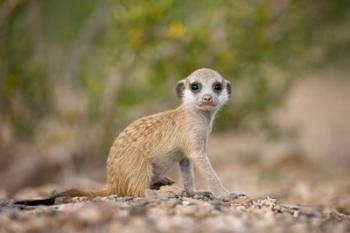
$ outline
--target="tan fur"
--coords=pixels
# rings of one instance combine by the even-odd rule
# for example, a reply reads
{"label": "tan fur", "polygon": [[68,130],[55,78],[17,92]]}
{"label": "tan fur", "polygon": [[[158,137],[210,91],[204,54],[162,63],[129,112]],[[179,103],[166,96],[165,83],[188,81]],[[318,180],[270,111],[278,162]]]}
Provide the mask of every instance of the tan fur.
{"label": "tan fur", "polygon": [[[143,196],[145,189],[149,188],[152,181],[161,179],[168,168],[175,163],[185,159],[191,160],[199,169],[202,174],[206,176],[207,170],[209,170],[207,179],[212,190],[216,194],[228,193],[222,186],[206,157],[206,147],[208,136],[211,130],[211,126],[216,112],[223,103],[214,111],[200,111],[184,101],[184,103],[178,108],[141,118],[133,122],[121,132],[112,145],[107,162],[107,183],[105,187],[99,191],[93,192],[86,192],[75,189],[61,193],[59,196],[105,196],[113,194],[120,196]],[[213,79],[228,83],[219,74],[212,70],[208,69],[201,69],[191,75],[186,82],[184,88],[188,86],[192,79],[196,78],[203,79],[203,82],[209,82]],[[185,174],[184,177],[189,177],[190,181],[186,181],[189,192],[192,192],[192,179],[191,174]],[[188,170],[185,166],[184,170],[188,173],[193,173]]]}
{"label": "tan fur", "polygon": [[177,139],[181,133],[181,124],[178,123],[182,121],[183,116],[181,108],[174,110],[160,113],[142,118],[130,124],[116,139],[111,149],[107,162],[107,184],[110,190],[111,194],[115,194],[123,196],[142,196],[145,189],[149,187],[153,173],[151,165],[151,159],[161,159],[168,151],[172,151],[179,148],[179,144]]}
{"label": "tan fur", "polygon": [[110,195],[110,191],[104,187],[104,188],[101,189],[96,191],[84,191],[77,189],[70,189],[66,191],[60,193],[54,196],[57,197],[75,197],[84,196],[91,197],[102,196],[106,196]]}

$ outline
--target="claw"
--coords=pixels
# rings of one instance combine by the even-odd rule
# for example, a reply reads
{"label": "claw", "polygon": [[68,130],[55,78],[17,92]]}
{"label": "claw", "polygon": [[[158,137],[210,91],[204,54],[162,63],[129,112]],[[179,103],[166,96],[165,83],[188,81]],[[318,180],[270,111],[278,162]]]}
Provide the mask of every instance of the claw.
{"label": "claw", "polygon": [[194,192],[188,195],[188,196],[194,198],[192,199],[205,200],[213,199],[214,197],[212,193],[210,192],[204,191],[200,191],[198,192]]}

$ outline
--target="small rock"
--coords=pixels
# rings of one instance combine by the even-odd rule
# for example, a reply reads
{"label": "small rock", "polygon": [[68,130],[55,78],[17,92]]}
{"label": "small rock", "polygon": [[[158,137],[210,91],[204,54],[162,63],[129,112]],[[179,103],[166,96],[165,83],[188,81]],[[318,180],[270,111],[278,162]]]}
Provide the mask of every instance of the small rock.
{"label": "small rock", "polygon": [[175,207],[176,214],[183,215],[190,215],[194,216],[198,209],[197,206],[189,205],[183,206],[185,205],[179,205]]}
{"label": "small rock", "polygon": [[180,197],[183,192],[183,190],[178,187],[174,185],[170,185],[172,186],[163,186],[158,190],[145,189],[145,199],[150,202],[160,200],[166,200],[170,198]]}
{"label": "small rock", "polygon": [[321,210],[319,208],[313,207],[311,207],[303,206],[299,208],[299,209],[300,214],[307,215],[305,216],[312,217],[321,217],[322,215]]}
{"label": "small rock", "polygon": [[211,204],[213,208],[213,209],[217,210],[221,210],[223,205],[221,202],[217,201],[213,201],[212,203],[211,201]]}
{"label": "small rock", "polygon": [[99,224],[107,221],[112,218],[114,212],[114,208],[107,203],[101,202],[90,202],[92,203],[87,203],[76,209],[75,210],[73,206],[72,212],[69,215],[69,219],[75,219],[79,222],[86,224]]}
{"label": "small rock", "polygon": [[170,208],[174,208],[176,205],[181,204],[181,200],[180,199],[172,198],[165,202],[165,205]]}
{"label": "small rock", "polygon": [[146,189],[145,192],[145,199],[150,202],[153,202],[158,200],[157,190],[156,192],[156,190]]}
{"label": "small rock", "polygon": [[129,215],[134,216],[144,216],[146,215],[148,210],[146,206],[144,205],[139,205],[135,206],[131,206],[129,209]]}

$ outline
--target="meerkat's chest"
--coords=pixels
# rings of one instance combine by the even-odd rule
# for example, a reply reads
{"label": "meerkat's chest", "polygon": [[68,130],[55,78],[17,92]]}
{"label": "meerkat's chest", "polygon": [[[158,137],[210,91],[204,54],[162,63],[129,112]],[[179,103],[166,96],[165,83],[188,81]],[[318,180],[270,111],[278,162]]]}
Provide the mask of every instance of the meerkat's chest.
{"label": "meerkat's chest", "polygon": [[206,122],[200,121],[196,120],[198,121],[193,121],[188,123],[185,128],[184,135],[185,142],[186,141],[190,140],[191,142],[195,142],[199,143],[202,142],[207,141],[208,138],[211,131],[211,127]]}

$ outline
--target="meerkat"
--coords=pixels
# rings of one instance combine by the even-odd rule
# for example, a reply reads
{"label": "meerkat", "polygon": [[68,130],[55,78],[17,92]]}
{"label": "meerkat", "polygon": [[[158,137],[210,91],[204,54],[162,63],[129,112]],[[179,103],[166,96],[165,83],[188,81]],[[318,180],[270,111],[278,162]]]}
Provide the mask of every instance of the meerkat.
{"label": "meerkat", "polygon": [[[111,195],[126,196],[143,196],[146,189],[159,189],[160,186],[173,184],[174,182],[163,175],[175,164],[179,164],[184,189],[187,195],[191,196],[196,193],[193,184],[193,164],[208,184],[211,193],[218,198],[236,198],[237,194],[229,192],[225,189],[209,161],[207,149],[208,139],[217,112],[229,99],[231,95],[231,85],[229,81],[224,79],[219,73],[214,70],[206,68],[201,68],[190,74],[186,79],[178,81],[176,88],[176,93],[183,103],[177,108],[141,118],[133,122],[123,130],[115,140],[112,146],[106,163],[107,177],[106,185],[102,189],[89,192],[73,189],[60,193],[44,201],[47,204],[54,203],[54,198],[64,196],[86,196],[90,197]],[[44,199],[38,200],[16,202],[22,204],[42,204]]]}

